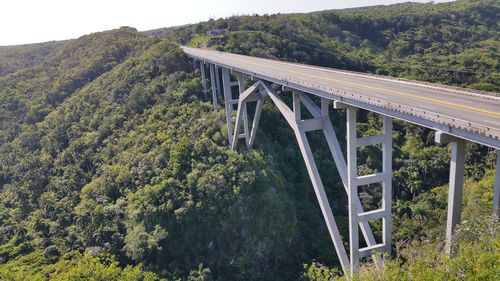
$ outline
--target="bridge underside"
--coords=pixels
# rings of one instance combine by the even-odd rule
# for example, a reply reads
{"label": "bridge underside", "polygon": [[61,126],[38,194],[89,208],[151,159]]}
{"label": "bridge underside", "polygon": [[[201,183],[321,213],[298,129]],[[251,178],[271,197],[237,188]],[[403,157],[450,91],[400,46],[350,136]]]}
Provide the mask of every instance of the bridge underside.
{"label": "bridge underside", "polygon": [[[293,131],[297,141],[331,238],[343,270],[348,278],[358,270],[360,258],[371,256],[380,270],[384,260],[391,257],[391,238],[392,226],[391,222],[392,164],[392,117],[382,114],[382,134],[363,137],[357,137],[356,119],[358,108],[333,99],[320,96],[320,104],[316,103],[309,94],[289,85],[281,85],[275,82],[256,79],[252,79],[253,84],[245,88],[244,74],[232,71],[237,81],[232,81],[231,71],[224,67],[200,61],[203,89],[206,94],[209,90],[206,74],[207,68],[210,73],[210,85],[214,106],[214,111],[218,109],[219,98],[223,96],[228,132],[228,141],[233,150],[237,148],[240,139],[244,140],[245,145],[249,150],[254,144],[264,102],[269,100],[277,107]],[[322,131],[328,145],[348,197],[349,225],[349,256],[346,251],[327,197],[306,133],[313,131]],[[450,254],[452,235],[460,220],[464,179],[465,149],[465,140],[452,136],[441,131],[436,131],[436,143],[450,144],[451,148],[450,174],[446,236],[446,251]],[[358,175],[357,151],[360,146],[380,145],[382,152],[382,168],[380,172],[367,175]],[[358,196],[358,186],[380,184],[382,188],[381,208],[365,212]],[[346,160],[340,146],[328,112],[332,109],[337,110],[346,110],[347,142]],[[493,215],[499,217],[500,194],[500,153],[497,149],[497,165],[494,192]],[[382,241],[377,242],[369,222],[382,220]],[[291,109],[278,94],[277,89],[283,89],[282,94],[291,93],[293,102]],[[250,120],[248,112],[248,103],[256,103],[252,121]],[[312,118],[303,119],[302,108],[306,109]],[[359,229],[366,245],[360,248]],[[233,92],[233,87],[239,88]]]}

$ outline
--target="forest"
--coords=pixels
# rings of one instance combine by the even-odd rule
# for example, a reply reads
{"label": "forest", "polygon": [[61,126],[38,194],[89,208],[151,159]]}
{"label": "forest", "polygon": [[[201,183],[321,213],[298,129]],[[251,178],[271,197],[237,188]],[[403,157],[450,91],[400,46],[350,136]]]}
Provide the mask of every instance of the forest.
{"label": "forest", "polygon": [[[72,40],[0,48],[0,280],[177,280],[181,281],[224,280],[343,280],[337,258],[292,131],[271,103],[265,106],[254,150],[232,150],[227,145],[224,109],[214,112],[210,100],[203,94],[200,75],[178,45],[203,47],[256,56],[439,83],[500,93],[500,46],[498,22],[500,2],[491,0],[462,0],[443,4],[402,4],[300,14],[252,15],[215,19],[191,25],[140,32],[130,27],[89,34]],[[361,269],[359,279],[367,280],[500,280],[500,230],[498,218],[491,218],[495,166],[495,150],[467,142],[463,221],[454,238],[454,258],[443,253],[450,148],[435,144],[433,131],[400,121],[394,121],[393,232],[393,256],[381,276],[369,261]],[[325,141],[313,133],[309,137],[341,234],[347,236],[347,197]],[[382,129],[379,116],[361,111],[359,117],[359,134],[372,134]],[[381,161],[378,148],[359,149],[362,171],[374,171]],[[360,189],[360,198],[365,208],[376,205],[381,195],[376,185]],[[335,131],[345,131],[345,114],[331,110]],[[224,34],[213,36],[207,35],[214,29],[224,30]]]}

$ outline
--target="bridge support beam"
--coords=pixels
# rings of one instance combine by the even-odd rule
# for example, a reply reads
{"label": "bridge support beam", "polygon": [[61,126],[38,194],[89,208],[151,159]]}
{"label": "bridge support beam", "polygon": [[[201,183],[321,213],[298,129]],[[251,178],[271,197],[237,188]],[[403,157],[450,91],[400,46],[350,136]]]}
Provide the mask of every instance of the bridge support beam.
{"label": "bridge support beam", "polygon": [[325,192],[324,187],[305,132],[315,129],[322,129],[325,123],[322,118],[315,118],[306,120],[302,120],[300,116],[300,95],[295,91],[293,99],[294,101],[293,112],[281,99],[267,83],[263,82],[262,85],[263,90],[269,97],[280,111],[294,132],[302,155],[317,198],[331,238],[333,242],[335,249],[343,270],[347,274],[349,271],[350,265],[348,257],[342,242],[341,237]]}
{"label": "bridge support beam", "polygon": [[500,218],[500,150],[496,150],[496,171],[494,188],[493,207],[493,216],[497,218],[497,219]]}
{"label": "bridge support beam", "polygon": [[[248,148],[250,136],[249,134],[249,130],[248,113],[246,103],[240,103],[241,96],[245,90],[244,77],[243,73],[238,73],[238,91],[239,93],[237,106],[238,106],[237,110],[242,113],[241,119],[243,120],[243,133],[241,136],[239,133],[239,126],[235,126],[235,132],[238,132],[238,136],[240,136],[245,139],[245,142]],[[241,110],[240,109],[240,105],[241,107],[242,105]]]}
{"label": "bridge support beam", "polygon": [[202,85],[204,93],[206,93],[207,89],[207,80],[205,67],[205,63],[202,61],[200,61],[200,68],[202,83]]}
{"label": "bridge support beam", "polygon": [[233,110],[232,101],[232,89],[230,73],[228,69],[224,68],[222,69],[223,91],[224,99],[226,115],[226,120],[228,137],[229,145],[232,146],[233,136],[233,119],[232,115]]}
{"label": "bridge support beam", "polygon": [[358,222],[359,224],[358,215],[358,206],[354,203],[358,195],[358,187],[356,183],[357,173],[357,142],[356,115],[357,109],[352,107],[347,107],[347,157],[348,179],[348,201],[349,223],[349,235],[350,257],[350,265],[351,263],[350,271],[351,275],[358,271],[359,263],[359,243]]}
{"label": "bridge support beam", "polygon": [[[333,158],[347,194],[349,194],[349,190],[347,178],[348,176],[346,161],[343,154],[331,121],[328,114],[328,106],[331,102],[330,100],[322,99],[321,102],[321,111],[307,95],[301,95],[302,102],[315,118],[319,118],[320,112],[325,119],[323,131],[331,152]],[[370,226],[368,220],[362,220],[358,223],[367,245],[371,247],[375,246],[377,244],[374,237]],[[354,198],[354,203],[359,212],[363,213],[364,211],[358,196]],[[382,262],[376,255],[372,255],[375,264],[380,271],[382,268]],[[347,105],[336,102],[334,102],[334,109],[344,109],[349,107]],[[389,204],[386,209],[390,211],[391,209]],[[391,232],[389,231],[385,233],[391,234]]]}
{"label": "bridge support beam", "polygon": [[[268,89],[269,98],[270,97],[293,129],[302,155],[310,178],[324,218],[338,257],[344,272],[348,275],[350,264],[335,220],[317,167],[306,135],[306,131],[305,120],[302,120],[300,115],[300,97],[298,92],[294,92],[293,102],[294,101],[293,112],[272,90]],[[321,124],[323,123],[321,119],[308,119]]]}
{"label": "bridge support beam", "polygon": [[[263,106],[266,99],[265,96],[264,96],[257,100],[254,117],[253,116],[252,128],[251,128],[249,141],[246,148],[250,149],[252,148],[254,143],[261,115]],[[262,97],[262,92],[261,95]]]}
{"label": "bridge support beam", "polygon": [[[349,238],[350,242],[350,272],[354,273],[358,272],[359,266],[359,259],[377,252],[382,252],[385,258],[390,258],[391,249],[392,225],[392,203],[392,118],[385,116],[382,117],[383,129],[382,135],[376,135],[359,138],[357,136],[357,108],[336,103],[335,108],[347,108],[347,159],[348,181]],[[376,144],[382,144],[382,172],[374,174],[359,176],[357,169],[357,148],[363,146]],[[359,201],[358,190],[359,186],[366,185],[377,184],[382,183],[382,208],[372,211],[364,212]],[[381,243],[367,243],[367,247],[359,248],[359,230],[358,225],[362,222],[374,221],[372,220],[382,219],[382,231],[383,235]]]}
{"label": "bridge support beam", "polygon": [[215,73],[215,78],[217,93],[218,97],[221,97],[222,99],[222,91],[220,77],[220,70],[218,66],[216,65],[214,65]]}
{"label": "bridge support beam", "polygon": [[437,143],[444,144],[450,143],[451,147],[451,156],[450,171],[448,195],[448,206],[446,230],[445,241],[445,252],[449,255],[451,255],[452,238],[457,225],[459,224],[461,219],[462,203],[465,168],[465,141],[446,134],[442,132],[436,132],[435,136],[435,140]]}
{"label": "bridge support beam", "polygon": [[[218,109],[218,97],[217,92],[216,75],[215,71],[216,69],[215,65],[211,64],[210,65],[210,71],[211,85],[211,89],[213,101],[214,111],[217,111]],[[218,77],[218,72],[217,75]]]}
{"label": "bridge support beam", "polygon": [[[390,252],[391,230],[391,194],[392,130],[392,119],[384,116],[384,134],[372,138],[358,139],[354,133],[354,149],[362,145],[383,144],[383,172],[366,178],[355,176],[355,181],[359,180],[365,184],[382,182],[383,188],[382,209],[369,212],[364,212],[357,193],[357,187],[349,190],[347,181],[348,177],[347,166],[334,131],[329,115],[328,107],[331,101],[322,98],[320,107],[305,94],[299,91],[293,91],[293,109],[289,108],[274,91],[273,87],[265,82],[257,81],[240,95],[234,133],[231,147],[235,150],[237,143],[238,127],[241,126],[243,113],[246,102],[257,101],[257,107],[251,132],[250,144],[246,147],[251,147],[257,128],[256,123],[259,119],[262,104],[266,94],[275,104],[294,131],[302,155],[329,232],[344,272],[348,278],[355,272],[359,263],[359,258],[372,255],[377,266],[381,269],[381,260],[376,257],[376,252],[385,252],[385,257],[389,256]],[[356,220],[355,224],[356,234],[359,226],[368,246],[359,250],[358,239],[351,239],[350,243],[357,251],[351,251],[350,261],[347,255],[327,198],[307,137],[306,131],[322,130],[326,138],[346,191],[356,190],[355,195],[350,197],[350,206]],[[370,227],[369,220],[383,219],[383,239],[382,243],[377,244]],[[313,118],[303,120],[301,112],[301,103],[311,114]]]}
{"label": "bridge support beam", "polygon": [[[242,119],[244,126],[244,133],[239,133],[240,125],[236,126],[237,117],[233,113],[236,105],[239,109],[239,96],[243,94],[244,90],[244,85],[243,74],[238,73],[238,81],[231,81],[231,74],[229,69],[222,68],[222,76],[224,99],[226,115],[226,119],[228,134],[229,145],[233,147],[234,138],[244,138],[248,145],[250,138],[248,127],[248,116],[246,108],[246,104],[242,104],[242,115],[240,119]],[[232,88],[238,86],[238,97],[234,98]]]}
{"label": "bridge support beam", "polygon": [[[232,145],[231,144],[232,149],[236,149],[238,142],[239,136],[243,136],[240,132],[241,123],[246,123],[243,134],[245,139],[245,143],[247,148],[251,148],[255,139],[256,132],[260,118],[262,110],[262,106],[265,100],[265,96],[261,95],[262,83],[261,81],[257,81],[251,86],[246,90],[241,93],[238,100],[238,108],[236,116],[235,128],[234,129]],[[252,124],[251,132],[248,127],[247,107],[247,103],[253,101],[257,101],[254,117]]]}

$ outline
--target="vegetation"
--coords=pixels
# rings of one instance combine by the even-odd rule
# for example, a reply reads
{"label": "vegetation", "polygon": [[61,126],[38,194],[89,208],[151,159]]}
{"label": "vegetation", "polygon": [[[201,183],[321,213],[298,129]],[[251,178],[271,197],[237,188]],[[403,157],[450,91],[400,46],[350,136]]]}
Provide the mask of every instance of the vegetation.
{"label": "vegetation", "polygon": [[226,36],[215,36],[209,45],[222,50],[264,57],[275,58],[312,64],[415,79],[469,87],[489,91],[500,91],[498,55],[500,51],[498,22],[499,2],[490,0],[460,0],[455,2],[434,5],[428,4],[407,3],[385,7],[384,6],[321,12],[306,14],[288,14],[240,16],[214,20],[180,28],[162,29],[150,31],[149,34],[178,41],[182,44],[198,44],[200,36],[215,28],[227,28],[230,33]]}
{"label": "vegetation", "polygon": [[33,66],[42,62],[44,58],[52,53],[56,48],[65,42],[53,42],[34,44],[25,45],[19,46],[0,46],[0,76],[3,76],[21,69]]}
{"label": "vegetation", "polygon": [[[488,218],[476,219],[472,221],[465,221],[458,229],[456,245],[458,253],[452,258],[436,250],[434,243],[416,243],[405,256],[385,263],[384,272],[380,273],[373,265],[364,266],[355,280],[392,280],[396,281],[405,280],[486,280],[497,280],[500,276],[500,253],[499,249],[500,237],[500,230],[498,221]],[[319,264],[314,263],[305,267],[306,271],[302,277],[306,280],[324,281],[329,280],[345,280],[338,276],[337,271]]]}
{"label": "vegetation", "polygon": [[124,269],[120,268],[118,263],[114,258],[105,255],[97,257],[89,255],[83,255],[78,252],[69,252],[59,259],[54,259],[47,251],[35,251],[10,262],[0,268],[0,276],[2,276],[2,280],[17,280],[21,281],[26,280],[103,280],[131,280],[129,281],[137,280],[152,281],[161,280],[157,275],[151,272],[145,272],[138,266],[127,266]]}
{"label": "vegetation", "polygon": [[[202,93],[199,75],[174,41],[195,45],[202,44],[229,51],[459,85],[498,91],[498,31],[495,18],[499,7],[496,1],[460,1],[446,4],[411,4],[306,14],[231,17],[178,28],[140,33],[129,27],[89,35],[70,41],[0,49],[0,279],[13,280],[288,280],[327,280],[338,278],[339,270],[337,259],[291,129],[271,104],[265,106],[255,149],[234,151],[227,147],[224,110],[216,112]],[[494,152],[471,143],[467,144],[467,176],[464,218],[468,221],[456,237],[457,259],[448,259],[441,254],[449,159],[448,147],[434,145],[432,131],[395,120],[394,149],[394,262],[388,263],[384,280],[425,279],[431,275],[439,279],[498,279],[498,222],[487,219],[491,209],[494,160]],[[347,237],[347,198],[322,135],[310,134],[310,142],[330,198],[342,236]],[[360,149],[360,169],[368,173],[378,170],[381,161],[378,148]],[[360,112],[359,134],[375,134],[381,129],[381,120],[372,113]],[[360,188],[360,197],[365,207],[375,207],[381,195],[378,186]],[[343,112],[332,112],[337,131],[345,131]],[[228,28],[229,34],[212,38],[205,33],[215,27]],[[368,263],[362,272],[363,279],[378,278]],[[492,235],[473,237],[473,229],[488,229]],[[456,76],[466,69],[474,71],[472,76]]]}
{"label": "vegetation", "polygon": [[[368,263],[363,266],[358,277],[361,280],[478,280],[497,280],[500,276],[500,225],[497,218],[492,218],[489,212],[491,208],[491,188],[493,184],[494,176],[491,170],[480,182],[468,182],[465,187],[463,221],[457,230],[453,242],[453,259],[443,252],[443,238],[444,226],[439,224],[438,221],[444,221],[446,214],[444,209],[433,204],[446,200],[446,186],[437,187],[429,192],[423,194],[410,205],[412,216],[394,216],[395,228],[394,226],[397,254],[394,260],[385,263],[383,275],[379,272],[373,264]],[[323,281],[328,280],[343,280],[338,275],[338,270],[324,265],[318,262],[314,262],[304,266],[303,280]],[[408,234],[413,232],[413,236]]]}

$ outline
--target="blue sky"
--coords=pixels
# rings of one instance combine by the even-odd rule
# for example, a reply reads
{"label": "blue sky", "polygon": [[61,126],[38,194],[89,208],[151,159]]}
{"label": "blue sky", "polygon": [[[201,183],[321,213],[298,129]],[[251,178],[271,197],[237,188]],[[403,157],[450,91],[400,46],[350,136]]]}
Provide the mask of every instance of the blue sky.
{"label": "blue sky", "polygon": [[[22,44],[74,38],[93,32],[117,28],[121,26],[132,26],[142,30],[200,22],[213,18],[225,17],[238,14],[308,12],[329,9],[334,9],[406,2],[402,0],[248,0],[242,1],[228,0],[132,0],[3,0],[0,3],[0,46],[5,45]],[[448,2],[451,0],[436,0],[433,2]],[[418,1],[413,2],[429,2],[428,0]]]}

